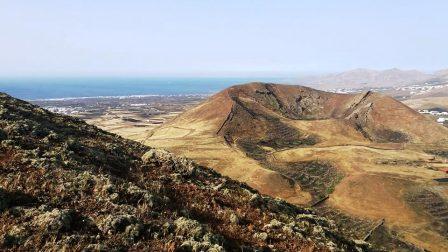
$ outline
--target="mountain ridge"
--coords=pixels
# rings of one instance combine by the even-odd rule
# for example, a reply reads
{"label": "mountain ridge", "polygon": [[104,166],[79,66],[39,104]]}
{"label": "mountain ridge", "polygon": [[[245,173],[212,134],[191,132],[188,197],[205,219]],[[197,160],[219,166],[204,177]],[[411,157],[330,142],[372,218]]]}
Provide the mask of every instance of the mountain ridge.
{"label": "mountain ridge", "polygon": [[393,68],[384,70],[376,70],[364,68],[359,68],[342,72],[310,77],[311,78],[296,81],[302,84],[326,89],[345,88],[376,88],[398,86],[422,82],[430,79],[436,76],[436,74],[429,74],[416,70],[402,70],[397,68]]}

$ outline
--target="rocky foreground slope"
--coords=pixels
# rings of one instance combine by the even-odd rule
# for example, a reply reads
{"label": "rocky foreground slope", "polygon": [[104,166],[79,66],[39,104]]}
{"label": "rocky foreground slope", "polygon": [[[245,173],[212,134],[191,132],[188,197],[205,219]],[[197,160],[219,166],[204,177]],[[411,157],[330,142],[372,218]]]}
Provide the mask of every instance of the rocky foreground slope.
{"label": "rocky foreground slope", "polygon": [[131,250],[170,251],[324,251],[356,251],[369,250],[366,244],[345,239],[339,235],[332,221],[316,216],[309,210],[299,208],[280,200],[263,196],[246,185],[222,176],[210,169],[199,166],[187,159],[176,157],[165,151],[150,148],[103,131],[74,118],[54,114],[25,102],[13,98],[5,94],[0,94],[0,250],[60,250],[64,249],[92,251]]}

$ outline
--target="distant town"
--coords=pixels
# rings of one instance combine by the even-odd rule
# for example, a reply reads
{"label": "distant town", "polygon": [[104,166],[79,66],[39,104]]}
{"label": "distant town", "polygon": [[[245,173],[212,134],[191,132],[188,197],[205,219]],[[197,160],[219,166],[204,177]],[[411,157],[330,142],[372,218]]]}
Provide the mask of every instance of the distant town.
{"label": "distant town", "polygon": [[415,84],[403,86],[393,87],[380,87],[374,88],[370,87],[358,88],[345,88],[325,89],[329,92],[350,94],[351,93],[358,93],[367,91],[371,91],[385,93],[394,97],[401,100],[409,98],[411,96],[422,95],[431,91],[444,88],[448,88],[448,82],[441,82],[435,81],[433,82],[426,82],[419,84]]}
{"label": "distant town", "polygon": [[64,99],[57,99],[35,100],[31,102],[44,108],[52,112],[79,117],[84,119],[88,119],[106,114],[107,114],[111,111],[122,111],[138,113],[143,116],[150,116],[158,115],[175,111],[179,112],[184,110],[182,108],[188,104],[194,104],[208,97],[207,95],[197,94],[191,95],[160,95],[107,97],[87,97]]}

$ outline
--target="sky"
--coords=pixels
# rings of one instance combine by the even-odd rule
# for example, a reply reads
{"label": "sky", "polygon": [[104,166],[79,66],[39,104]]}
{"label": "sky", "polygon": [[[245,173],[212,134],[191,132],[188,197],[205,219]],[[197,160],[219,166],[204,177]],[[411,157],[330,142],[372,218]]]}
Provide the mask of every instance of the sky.
{"label": "sky", "polygon": [[105,75],[132,76],[199,76],[292,75],[341,71],[356,68],[388,69],[393,67],[431,71],[448,67],[448,14],[448,1],[386,0],[319,0],[300,1],[230,0],[221,1],[195,0],[172,1],[130,0],[0,0],[0,76],[101,76]]}

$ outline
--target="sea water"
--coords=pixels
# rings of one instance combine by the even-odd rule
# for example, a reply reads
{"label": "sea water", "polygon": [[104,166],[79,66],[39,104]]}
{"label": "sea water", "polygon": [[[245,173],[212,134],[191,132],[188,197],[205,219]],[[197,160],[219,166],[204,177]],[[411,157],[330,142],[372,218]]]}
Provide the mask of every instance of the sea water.
{"label": "sea water", "polygon": [[88,78],[0,78],[0,92],[5,92],[14,97],[26,100],[63,99],[82,97],[101,97],[143,95],[184,95],[199,94],[203,95],[212,94],[233,85],[256,81],[270,82],[280,80],[277,78],[160,78],[134,78],[90,77]]}

